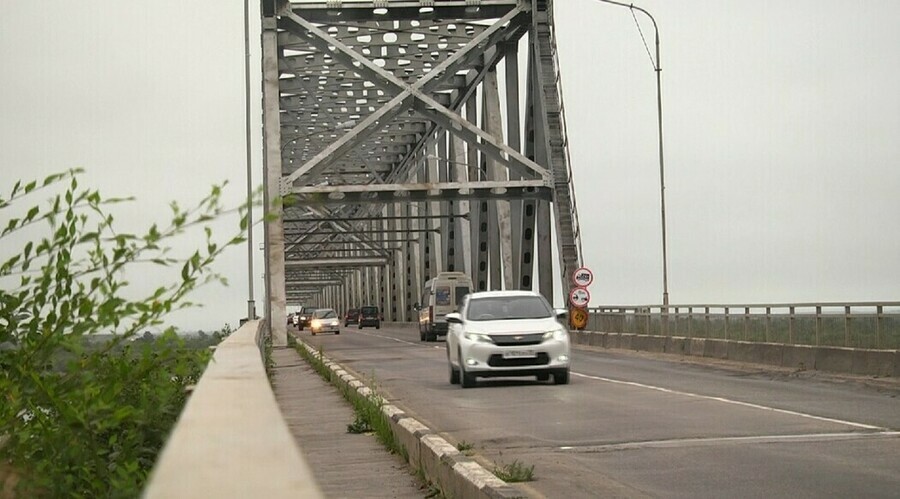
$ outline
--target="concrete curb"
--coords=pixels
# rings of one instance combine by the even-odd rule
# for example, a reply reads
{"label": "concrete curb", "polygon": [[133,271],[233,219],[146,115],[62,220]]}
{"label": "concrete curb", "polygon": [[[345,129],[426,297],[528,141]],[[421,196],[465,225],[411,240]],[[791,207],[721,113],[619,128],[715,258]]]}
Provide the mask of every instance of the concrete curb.
{"label": "concrete curb", "polygon": [[[524,492],[501,480],[416,419],[406,414],[402,409],[390,404],[385,404],[382,408],[382,412],[387,418],[398,442],[406,451],[409,465],[422,471],[427,479],[440,488],[444,495],[451,497],[508,499],[528,497]],[[321,355],[322,362],[333,374],[332,381],[347,389],[353,389],[363,396],[368,396],[373,393],[369,388],[325,355]],[[298,343],[312,355],[319,356],[319,352],[298,338]]]}
{"label": "concrete curb", "polygon": [[738,362],[769,365],[801,370],[813,370],[856,375],[886,377],[900,377],[900,350],[880,350],[754,342],[718,339],[675,337],[582,331],[570,333],[571,343],[598,347],[711,358]]}

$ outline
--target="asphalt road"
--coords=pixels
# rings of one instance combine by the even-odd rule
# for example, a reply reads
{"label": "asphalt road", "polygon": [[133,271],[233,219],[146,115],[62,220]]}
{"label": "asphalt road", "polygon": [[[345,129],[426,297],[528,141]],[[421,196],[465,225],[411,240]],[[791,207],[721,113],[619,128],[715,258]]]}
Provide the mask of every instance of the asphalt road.
{"label": "asphalt road", "polygon": [[607,496],[626,497],[899,497],[900,493],[900,387],[875,387],[852,380],[754,368],[694,363],[668,357],[599,350],[574,350],[571,384],[558,386],[528,378],[480,379],[473,390],[449,384],[444,342],[420,343],[416,329],[407,325],[385,324],[380,330],[344,328],[341,335],[310,335],[307,329],[299,336],[363,378],[374,381],[380,393],[453,443],[469,443],[488,469],[516,461],[534,467],[535,481],[520,485],[531,494],[562,498]]}

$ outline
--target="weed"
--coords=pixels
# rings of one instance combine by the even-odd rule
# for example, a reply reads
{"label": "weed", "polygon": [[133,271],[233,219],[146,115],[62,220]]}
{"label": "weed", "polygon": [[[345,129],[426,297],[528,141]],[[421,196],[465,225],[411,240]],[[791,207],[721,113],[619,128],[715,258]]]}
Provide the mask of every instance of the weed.
{"label": "weed", "polygon": [[361,414],[357,413],[354,422],[347,425],[347,429],[348,433],[357,434],[370,433],[372,429],[368,422]]}
{"label": "weed", "polygon": [[461,441],[463,442],[458,443],[456,447],[462,453],[467,456],[471,455],[474,451],[474,445],[465,441]]}
{"label": "weed", "polygon": [[514,460],[510,463],[506,464],[502,463],[494,469],[494,474],[499,478],[509,483],[532,481],[533,477],[534,465],[526,465],[517,460]]}

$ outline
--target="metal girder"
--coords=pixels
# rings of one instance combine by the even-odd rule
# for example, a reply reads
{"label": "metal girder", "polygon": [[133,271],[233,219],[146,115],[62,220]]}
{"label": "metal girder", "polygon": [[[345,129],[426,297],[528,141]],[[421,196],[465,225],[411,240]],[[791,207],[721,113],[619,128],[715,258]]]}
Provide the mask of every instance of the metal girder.
{"label": "metal girder", "polygon": [[355,266],[353,267],[376,266],[384,265],[388,262],[386,258],[378,257],[355,257],[337,258],[322,258],[299,260],[286,261],[285,266],[289,268],[317,268],[340,267]]}
{"label": "metal girder", "polygon": [[[550,245],[554,226],[565,270],[577,259],[578,228],[569,167],[550,0],[328,0],[292,3],[276,1],[277,74],[266,72],[266,85],[278,87],[278,115],[266,117],[267,129],[280,141],[277,156],[267,140],[267,161],[282,174],[272,197],[283,196],[284,279],[287,299],[340,309],[365,303],[381,306],[388,321],[414,319],[410,304],[417,300],[422,280],[444,270],[462,270],[477,278],[478,288],[535,288],[535,273],[547,298],[552,299],[554,257]],[[520,39],[527,31],[529,71],[520,75],[516,58]],[[496,73],[505,60],[505,89],[498,89]],[[527,107],[520,112],[522,94]]]}
{"label": "metal girder", "polygon": [[514,182],[494,181],[458,183],[454,182],[431,184],[402,184],[355,186],[320,186],[296,188],[291,196],[298,202],[310,205],[379,203],[402,201],[423,201],[459,199],[551,199],[552,193],[543,181],[524,180]]}
{"label": "metal girder", "polygon": [[321,50],[329,52],[335,58],[395,96],[386,104],[379,108],[309,161],[286,177],[282,183],[282,195],[290,192],[292,183],[305,174],[315,175],[323,170],[334,157],[341,156],[363,139],[376,132],[378,127],[400,113],[403,108],[414,101],[418,112],[433,121],[440,124],[454,133],[464,133],[471,143],[510,167],[533,171],[545,179],[549,179],[549,172],[477,127],[471,125],[454,112],[426,93],[434,81],[441,81],[438,75],[455,74],[454,69],[463,62],[465,54],[486,48],[483,44],[502,29],[504,24],[517,19],[525,20],[525,6],[521,3],[488,29],[473,39],[455,54],[424,75],[412,85],[407,84],[310,22],[292,13],[286,13],[279,25],[307,41]]}

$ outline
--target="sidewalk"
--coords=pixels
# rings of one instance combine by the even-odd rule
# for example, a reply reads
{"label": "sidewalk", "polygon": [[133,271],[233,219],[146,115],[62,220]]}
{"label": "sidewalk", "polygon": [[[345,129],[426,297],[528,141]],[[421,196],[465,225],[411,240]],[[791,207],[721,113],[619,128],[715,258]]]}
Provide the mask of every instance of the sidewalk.
{"label": "sidewalk", "polygon": [[290,430],[309,465],[323,493],[330,498],[423,498],[428,492],[410,472],[402,458],[390,454],[372,435],[347,433],[347,425],[355,420],[355,415],[351,406],[331,384],[327,383],[290,347],[272,349],[274,393]]}

